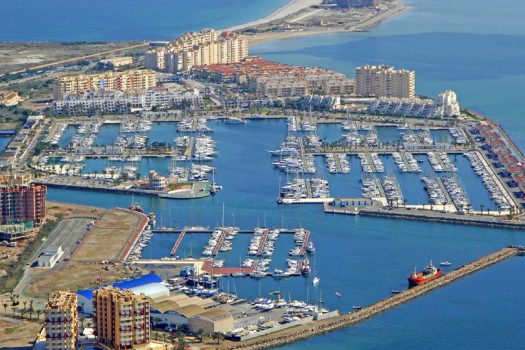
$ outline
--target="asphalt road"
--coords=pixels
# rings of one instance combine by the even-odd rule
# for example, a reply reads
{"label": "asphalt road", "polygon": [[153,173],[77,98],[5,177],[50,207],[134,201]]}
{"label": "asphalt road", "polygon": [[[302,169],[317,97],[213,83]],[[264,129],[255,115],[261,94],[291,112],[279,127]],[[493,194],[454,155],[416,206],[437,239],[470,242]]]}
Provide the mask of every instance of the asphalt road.
{"label": "asphalt road", "polygon": [[62,264],[64,259],[70,256],[71,253],[75,248],[87,232],[87,225],[92,219],[80,218],[75,218],[73,219],[67,219],[60,222],[50,235],[48,239],[42,243],[40,247],[30,259],[30,265],[25,267],[24,274],[13,292],[15,294],[21,294],[30,283],[32,276],[31,265],[36,261],[38,257],[47,247],[55,245],[61,245],[64,252],[62,257],[57,264]]}

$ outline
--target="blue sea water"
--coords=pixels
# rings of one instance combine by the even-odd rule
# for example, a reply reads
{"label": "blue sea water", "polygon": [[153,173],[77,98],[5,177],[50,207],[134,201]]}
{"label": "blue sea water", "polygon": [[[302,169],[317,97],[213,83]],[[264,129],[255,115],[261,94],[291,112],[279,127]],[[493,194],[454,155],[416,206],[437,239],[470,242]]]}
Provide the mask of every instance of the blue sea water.
{"label": "blue sea water", "polygon": [[[284,123],[277,121],[267,121],[237,126],[214,123],[219,156],[216,161],[218,181],[225,189],[214,197],[192,201],[172,201],[146,197],[138,198],[147,211],[155,211],[161,225],[217,225],[221,220],[222,203],[226,206],[225,222],[249,229],[265,221],[268,226],[309,227],[317,247],[316,266],[321,282],[318,288],[313,288],[310,280],[301,278],[259,282],[246,279],[227,279],[224,283],[245,297],[268,296],[268,292],[279,289],[287,296],[317,301],[321,291],[327,307],[348,311],[354,305],[367,305],[389,295],[390,290],[405,288],[407,274],[414,266],[421,267],[431,259],[435,261],[449,260],[457,266],[509,244],[525,244],[525,236],[519,231],[323,214],[318,206],[278,206],[275,202],[279,184],[286,176],[273,168],[266,150],[275,148],[285,135]],[[525,127],[522,110],[525,93],[525,27],[522,20],[525,2],[517,0],[440,0],[406,0],[413,9],[366,33],[336,34],[269,42],[252,49],[251,53],[288,63],[327,67],[353,75],[354,67],[364,64],[388,64],[417,70],[417,93],[431,96],[446,88],[455,89],[462,105],[484,113],[501,122],[522,149],[525,145]],[[288,349],[422,349],[525,349],[523,334],[525,308],[523,301],[523,258],[513,258],[357,326],[284,347]],[[248,7],[245,1],[198,0],[206,12],[201,16],[189,16],[196,2],[163,1],[155,2],[161,9],[144,2],[126,1],[125,17],[120,17],[123,1],[71,3],[59,0],[41,1],[12,1],[3,10],[0,25],[0,40],[87,40],[147,38],[170,38],[182,31],[207,26],[224,27],[258,17],[256,6],[268,13],[286,1],[252,1]],[[130,196],[55,189],[50,189],[48,199],[108,207],[130,205]],[[346,176],[328,175],[333,191],[359,196],[359,161],[351,156],[352,173]],[[462,181],[471,199],[479,205],[486,201],[477,174],[469,173],[464,158],[458,157],[455,161],[462,172]],[[151,255],[165,256],[177,236],[162,235],[153,239]],[[410,191],[411,181],[403,185],[413,202],[424,196],[420,188]],[[327,140],[336,140],[341,137],[336,127],[323,126]],[[182,249],[188,255],[199,246],[201,238],[195,237],[195,244]],[[231,18],[222,15],[226,9],[236,10]],[[227,257],[229,263],[235,263],[236,256]],[[81,16],[74,14],[71,8],[80,10]],[[248,243],[239,240],[240,250]],[[386,131],[388,137],[396,138],[394,133]],[[336,291],[343,293],[341,299],[334,295]],[[18,24],[23,13],[24,27]]]}
{"label": "blue sea water", "polygon": [[235,0],[150,0],[146,1],[134,0],[93,0],[89,1],[69,0],[48,0],[44,1],[26,0],[3,0],[0,15],[0,41],[115,41],[138,40],[163,40],[172,39],[186,31],[199,30],[204,27],[226,28],[268,15],[288,2],[288,0],[259,0],[255,1]]}

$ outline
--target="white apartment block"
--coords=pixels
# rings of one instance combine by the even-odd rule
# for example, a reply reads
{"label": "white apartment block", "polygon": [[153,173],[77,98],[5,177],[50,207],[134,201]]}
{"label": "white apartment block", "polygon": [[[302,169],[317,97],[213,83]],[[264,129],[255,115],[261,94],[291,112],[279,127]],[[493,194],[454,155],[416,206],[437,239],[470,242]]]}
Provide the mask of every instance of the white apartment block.
{"label": "white apartment block", "polygon": [[69,95],[58,101],[54,101],[51,107],[51,114],[56,115],[87,115],[96,113],[103,114],[108,114],[129,113],[134,109],[149,110],[165,110],[175,108],[179,108],[185,104],[189,106],[200,105],[203,103],[202,97],[198,91],[191,92],[174,89],[157,87],[146,90],[140,90],[132,93],[126,92],[90,92],[78,95]]}
{"label": "white apartment block", "polygon": [[459,104],[457,100],[456,95],[453,91],[448,90],[439,94],[435,100],[412,98],[413,99],[403,98],[382,97],[375,100],[368,106],[368,112],[372,114],[381,115],[403,116],[410,117],[433,118],[450,118],[459,116],[461,112]]}

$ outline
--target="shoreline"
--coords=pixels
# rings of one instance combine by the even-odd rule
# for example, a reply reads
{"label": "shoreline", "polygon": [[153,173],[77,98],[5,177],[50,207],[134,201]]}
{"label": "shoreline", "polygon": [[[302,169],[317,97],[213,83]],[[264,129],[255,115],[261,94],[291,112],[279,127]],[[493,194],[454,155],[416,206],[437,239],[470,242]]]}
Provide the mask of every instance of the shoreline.
{"label": "shoreline", "polygon": [[410,10],[412,8],[400,1],[397,5],[382,13],[346,28],[328,28],[318,27],[312,30],[297,32],[272,32],[260,33],[249,36],[248,39],[250,46],[256,46],[272,40],[282,40],[297,37],[311,36],[350,32],[355,32],[366,31],[379,25],[384,21],[402,14]]}
{"label": "shoreline", "polygon": [[322,0],[290,0],[290,1],[270,14],[264,17],[245,23],[225,29],[225,30],[234,31],[240,30],[259,25],[282,19],[290,15],[297,13],[302,10],[314,5],[320,5],[322,2]]}

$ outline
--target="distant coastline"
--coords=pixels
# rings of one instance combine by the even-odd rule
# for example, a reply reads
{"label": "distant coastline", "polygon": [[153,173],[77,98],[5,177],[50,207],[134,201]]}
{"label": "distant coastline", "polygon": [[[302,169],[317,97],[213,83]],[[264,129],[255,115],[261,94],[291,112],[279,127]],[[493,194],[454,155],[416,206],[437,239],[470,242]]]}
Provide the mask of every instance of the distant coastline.
{"label": "distant coastline", "polygon": [[[389,9],[363,21],[343,27],[337,27],[339,28],[315,26],[310,29],[302,31],[286,31],[264,32],[253,34],[247,34],[250,45],[257,45],[269,41],[286,39],[294,37],[310,36],[343,32],[349,32],[364,31],[377,26],[385,20],[392,18],[410,10],[410,7],[399,0]],[[253,28],[276,21],[280,20],[298,13],[314,5],[318,5],[322,2],[319,0],[293,0],[270,15],[257,20],[229,28],[228,30],[237,31],[242,31],[249,28]]]}

